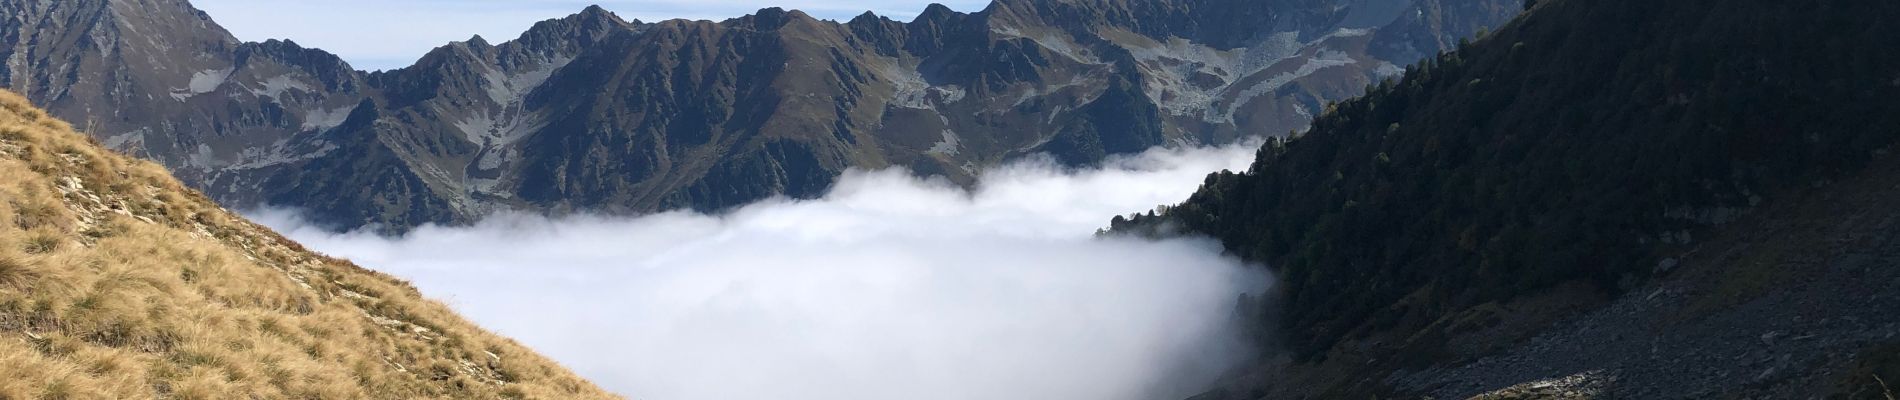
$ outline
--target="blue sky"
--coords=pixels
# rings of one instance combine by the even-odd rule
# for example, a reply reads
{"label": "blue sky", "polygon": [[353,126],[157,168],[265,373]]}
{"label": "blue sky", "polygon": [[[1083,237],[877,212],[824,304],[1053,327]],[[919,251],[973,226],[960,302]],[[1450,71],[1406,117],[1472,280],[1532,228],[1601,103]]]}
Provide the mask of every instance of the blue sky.
{"label": "blue sky", "polygon": [[677,18],[721,20],[751,13],[766,6],[802,10],[820,18],[844,20],[868,10],[899,20],[909,20],[931,3],[943,3],[956,10],[968,12],[982,9],[989,0],[600,0],[596,1],[546,0],[197,0],[193,3],[242,40],[289,39],[307,47],[321,48],[340,55],[360,70],[391,69],[409,65],[429,49],[478,34],[495,42],[514,38],[537,21],[569,15],[596,3],[627,19],[654,21]]}

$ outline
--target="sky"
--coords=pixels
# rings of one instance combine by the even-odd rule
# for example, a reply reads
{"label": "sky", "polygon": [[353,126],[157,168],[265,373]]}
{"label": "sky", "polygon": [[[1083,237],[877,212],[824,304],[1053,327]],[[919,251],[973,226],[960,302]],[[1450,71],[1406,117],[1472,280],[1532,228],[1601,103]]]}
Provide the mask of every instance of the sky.
{"label": "sky", "polygon": [[1128,400],[1188,397],[1251,355],[1233,316],[1237,298],[1270,288],[1267,274],[1223,254],[1211,239],[1096,238],[1095,232],[1111,218],[1185,200],[1209,172],[1246,167],[1256,146],[1239,145],[1220,148],[1160,149],[1110,160],[1102,169],[1066,169],[1036,158],[988,170],[972,190],[898,170],[847,172],[823,198],[800,201],[771,198],[719,216],[677,212],[636,217],[500,215],[469,227],[424,227],[402,237],[330,232],[307,225],[291,210],[263,210],[249,214],[310,248],[409,280],[427,296],[444,301],[474,322],[530,346],[610,390],[638,399],[675,400],[1069,399]]}
{"label": "sky", "polygon": [[465,40],[477,34],[496,43],[517,37],[535,22],[574,14],[595,3],[628,20],[638,19],[651,22],[675,18],[721,20],[749,14],[766,7],[797,9],[822,19],[847,20],[868,10],[901,21],[910,20],[932,2],[942,3],[957,11],[972,12],[987,6],[989,0],[606,0],[588,1],[562,0],[196,0],[192,3],[242,40],[288,39],[306,47],[320,48],[339,55],[357,69],[370,70],[392,69],[410,65],[429,50],[453,41]]}

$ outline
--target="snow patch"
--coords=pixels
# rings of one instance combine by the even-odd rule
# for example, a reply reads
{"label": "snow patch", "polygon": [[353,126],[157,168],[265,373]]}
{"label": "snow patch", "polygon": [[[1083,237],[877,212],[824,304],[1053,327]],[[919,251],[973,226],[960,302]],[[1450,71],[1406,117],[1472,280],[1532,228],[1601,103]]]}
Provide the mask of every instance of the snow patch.
{"label": "snow patch", "polygon": [[190,169],[206,170],[213,166],[216,160],[214,150],[209,146],[205,144],[199,144],[195,152],[188,154],[183,164]]}
{"label": "snow patch", "polygon": [[964,98],[968,93],[960,87],[953,85],[946,85],[944,86],[936,86],[931,88],[932,92],[938,95],[942,103],[947,104],[952,104],[957,102]]}
{"label": "snow patch", "polygon": [[306,111],[301,128],[306,131],[313,130],[323,130],[335,127],[341,125],[348,117],[355,107],[352,106],[345,106],[332,109],[317,109]]}
{"label": "snow patch", "polygon": [[234,69],[217,69],[215,70],[206,70],[195,73],[187,84],[185,88],[173,88],[170,94],[175,100],[182,101],[200,94],[209,93],[224,85]]}
{"label": "snow patch", "polygon": [[1331,38],[1361,37],[1371,35],[1371,29],[1361,28],[1341,28],[1326,37]]}
{"label": "snow patch", "polygon": [[191,80],[188,87],[191,92],[199,94],[212,92],[224,84],[233,70],[231,69],[225,69],[223,70],[209,70],[196,73]]}
{"label": "snow patch", "polygon": [[269,98],[275,101],[279,101],[279,96],[292,90],[308,93],[313,91],[310,85],[289,75],[282,75],[270,78],[262,82],[263,88],[257,89],[251,89],[251,93],[260,97]]}
{"label": "snow patch", "polygon": [[960,151],[960,137],[951,130],[945,129],[942,133],[942,140],[938,142],[925,153],[929,154],[948,156],[956,156]]}
{"label": "snow patch", "polygon": [[131,145],[142,145],[145,141],[145,136],[150,128],[140,128],[133,131],[110,136],[105,139],[102,144],[107,148],[119,151],[129,150]]}

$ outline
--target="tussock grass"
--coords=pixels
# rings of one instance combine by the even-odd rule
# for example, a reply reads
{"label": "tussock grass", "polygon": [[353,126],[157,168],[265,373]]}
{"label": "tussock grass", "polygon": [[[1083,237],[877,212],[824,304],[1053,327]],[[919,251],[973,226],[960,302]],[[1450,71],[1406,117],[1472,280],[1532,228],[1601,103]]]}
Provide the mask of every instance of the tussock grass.
{"label": "tussock grass", "polygon": [[175,399],[539,398],[556,399],[613,397],[554,363],[509,340],[481,330],[397,279],[312,253],[266,229],[243,220],[182,185],[156,164],[114,154],[10,92],[0,92],[0,372],[0,399],[170,398]]}

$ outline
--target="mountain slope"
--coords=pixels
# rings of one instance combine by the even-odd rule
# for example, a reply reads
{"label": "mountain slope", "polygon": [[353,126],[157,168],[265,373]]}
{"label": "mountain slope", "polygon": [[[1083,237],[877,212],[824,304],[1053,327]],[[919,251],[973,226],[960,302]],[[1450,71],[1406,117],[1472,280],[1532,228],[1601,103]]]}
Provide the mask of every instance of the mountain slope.
{"label": "mountain slope", "polygon": [[[1440,373],[1547,333],[1545,345],[1574,349],[1568,362],[1543,357],[1549,368],[1588,359],[1613,381],[1632,384],[1609,389],[1612,396],[1654,395],[1652,363],[1736,352],[1726,368],[1760,357],[1713,333],[1672,349],[1663,345],[1684,332],[1743,332],[1771,324],[1719,324],[1715,321],[1747,321],[1749,315],[1859,322],[1812,332],[1822,345],[1794,357],[1852,353],[1894,327],[1893,286],[1833,289],[1863,296],[1856,307],[1818,308],[1809,305],[1841,303],[1826,286],[1799,286],[1777,294],[1775,282],[1854,282],[1813,267],[1890,251],[1856,230],[1888,235],[1884,223],[1805,224],[1849,215],[1883,220],[1892,204],[1839,202],[1850,193],[1824,192],[1830,182],[1888,177],[1891,168],[1869,167],[1889,151],[1900,125],[1900,57],[1881,46],[1900,30],[1892,21],[1900,9],[1891,3],[1548,0],[1488,37],[1428,60],[1362,98],[1337,104],[1300,138],[1268,144],[1248,172],[1214,174],[1200,193],[1161,216],[1118,223],[1125,230],[1172,226],[1217,237],[1235,254],[1274,266],[1283,281],[1273,307],[1257,307],[1273,336],[1294,350],[1291,385],[1277,385],[1282,396],[1392,391],[1402,396],[1417,390],[1473,394],[1428,378],[1402,389],[1396,370]],[[1818,376],[1841,372],[1846,361],[1834,356],[1791,365],[1784,356],[1774,371],[1732,380],[1667,382],[1687,396],[1821,392]],[[1642,325],[1618,337],[1556,334],[1564,324],[1599,324],[1610,319]],[[1578,344],[1645,340],[1646,354],[1612,363],[1612,348]],[[1616,318],[1592,320],[1575,315],[1606,304],[1621,305]],[[1874,262],[1866,278],[1886,283],[1894,263]],[[1831,250],[1800,256],[1783,242],[1820,244]],[[1799,235],[1752,232],[1764,226],[1805,226]],[[1699,270],[1695,281],[1669,275]],[[1520,348],[1516,354],[1552,356]]]}
{"label": "mountain slope", "polygon": [[[967,183],[979,168],[1038,151],[1078,165],[1163,144],[1224,143],[1247,135],[1274,135],[1301,129],[1322,104],[1359,93],[1368,84],[1485,26],[1499,25],[1518,10],[1519,0],[1002,0],[971,14],[934,5],[909,23],[867,14],[842,23],[775,8],[727,21],[627,22],[598,7],[537,25],[515,40],[493,45],[481,37],[437,48],[408,69],[372,73],[356,72],[329,54],[285,42],[239,43],[183,0],[0,0],[0,56],[10,61],[0,82],[48,105],[55,115],[86,122],[112,147],[158,160],[223,203],[246,207],[265,203],[299,207],[342,228],[379,224],[396,231],[421,224],[467,222],[499,209],[635,213],[677,208],[718,209],[781,194],[797,197],[820,194],[844,168],[902,167]],[[115,72],[67,71],[68,64]]]}
{"label": "mountain slope", "polygon": [[113,153],[12,93],[0,93],[0,343],[0,398],[222,398],[241,393],[263,398],[605,398],[613,397],[516,343],[483,331],[396,279],[318,255],[222,209],[171,177],[158,165]]}

